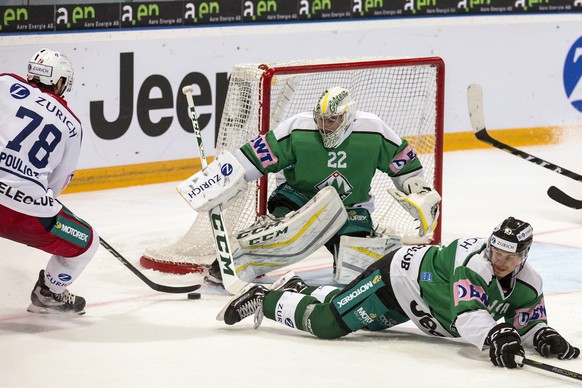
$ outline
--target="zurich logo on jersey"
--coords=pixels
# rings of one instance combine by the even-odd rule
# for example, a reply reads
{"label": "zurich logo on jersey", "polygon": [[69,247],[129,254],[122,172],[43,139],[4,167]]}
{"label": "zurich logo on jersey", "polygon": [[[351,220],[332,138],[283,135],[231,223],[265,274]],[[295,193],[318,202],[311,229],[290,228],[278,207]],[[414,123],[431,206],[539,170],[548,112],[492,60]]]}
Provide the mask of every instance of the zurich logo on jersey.
{"label": "zurich logo on jersey", "polygon": [[11,96],[17,99],[23,99],[27,98],[30,94],[30,91],[23,85],[19,83],[14,83],[10,88],[10,92]]}
{"label": "zurich logo on jersey", "polygon": [[580,37],[571,47],[566,57],[564,66],[563,77],[564,86],[567,97],[573,107],[582,113],[582,37]]}

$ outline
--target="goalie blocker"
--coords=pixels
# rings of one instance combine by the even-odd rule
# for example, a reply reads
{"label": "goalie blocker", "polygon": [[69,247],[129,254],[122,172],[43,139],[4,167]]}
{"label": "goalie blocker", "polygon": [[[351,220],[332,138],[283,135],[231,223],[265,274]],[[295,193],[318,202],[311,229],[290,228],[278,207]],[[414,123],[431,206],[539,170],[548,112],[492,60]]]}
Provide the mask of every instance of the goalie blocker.
{"label": "goalie blocker", "polygon": [[188,203],[192,208],[198,212],[206,212],[220,205],[225,209],[232,200],[242,194],[247,188],[247,183],[244,178],[244,169],[232,154],[227,151],[222,151],[217,156],[215,160],[206,167],[178,185],[177,189],[180,194]]}

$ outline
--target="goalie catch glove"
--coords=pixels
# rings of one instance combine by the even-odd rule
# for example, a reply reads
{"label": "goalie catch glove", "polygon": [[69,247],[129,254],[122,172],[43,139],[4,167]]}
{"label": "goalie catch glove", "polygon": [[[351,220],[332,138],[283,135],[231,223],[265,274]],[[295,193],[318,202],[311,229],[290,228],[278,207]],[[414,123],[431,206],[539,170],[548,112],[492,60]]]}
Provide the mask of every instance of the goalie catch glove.
{"label": "goalie catch glove", "polygon": [[556,356],[560,360],[577,358],[581,354],[579,349],[569,344],[557,331],[550,327],[544,327],[536,332],[533,341],[534,347],[538,352],[538,353],[544,357]]}
{"label": "goalie catch glove", "polygon": [[403,192],[394,188],[387,189],[391,196],[408,212],[417,220],[420,222],[419,229],[419,236],[422,237],[429,233],[432,233],[436,227],[439,214],[439,204],[441,201],[441,197],[436,191],[431,189],[428,183],[422,177],[411,177],[403,183]]}
{"label": "goalie catch glove", "polygon": [[515,368],[519,365],[514,360],[515,355],[525,356],[524,349],[521,344],[521,337],[514,327],[507,323],[500,323],[493,327],[488,334],[485,344],[489,346],[489,355],[492,362],[495,366],[511,368]]}

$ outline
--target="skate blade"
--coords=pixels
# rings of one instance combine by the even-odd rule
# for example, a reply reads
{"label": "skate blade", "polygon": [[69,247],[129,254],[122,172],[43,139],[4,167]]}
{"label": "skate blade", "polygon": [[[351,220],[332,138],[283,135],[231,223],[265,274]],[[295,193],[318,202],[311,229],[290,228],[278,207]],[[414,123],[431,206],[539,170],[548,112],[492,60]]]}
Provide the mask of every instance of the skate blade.
{"label": "skate blade", "polygon": [[244,287],[226,303],[222,310],[220,311],[216,317],[216,320],[220,321],[224,321],[224,316],[227,309],[233,301],[245,293],[251,288],[257,284],[254,283],[249,283]]}
{"label": "skate blade", "polygon": [[50,308],[37,306],[33,304],[30,304],[27,309],[27,311],[31,313],[42,314],[63,315],[82,315],[86,313],[85,309],[79,312],[69,311],[65,312],[56,310]]}
{"label": "skate blade", "polygon": [[277,290],[289,281],[295,275],[294,271],[289,271],[286,273],[267,288],[270,290]]}
{"label": "skate blade", "polygon": [[203,278],[205,284],[210,286],[224,289],[224,285],[222,282],[222,280],[217,279],[209,275],[208,275]]}

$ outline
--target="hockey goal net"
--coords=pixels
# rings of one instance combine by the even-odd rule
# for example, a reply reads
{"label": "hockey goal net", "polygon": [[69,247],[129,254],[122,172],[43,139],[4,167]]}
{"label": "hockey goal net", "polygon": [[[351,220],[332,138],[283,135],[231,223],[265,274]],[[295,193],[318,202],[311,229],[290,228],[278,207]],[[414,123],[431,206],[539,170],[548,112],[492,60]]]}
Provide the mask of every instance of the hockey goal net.
{"label": "hockey goal net", "polygon": [[[299,112],[312,111],[321,93],[328,87],[341,86],[349,90],[359,110],[375,113],[403,138],[407,139],[421,160],[425,171],[425,178],[441,194],[442,146],[444,94],[444,63],[439,57],[419,58],[375,58],[337,58],[325,60],[282,62],[266,64],[248,64],[235,66],[231,75],[216,147],[217,151],[222,149],[233,151],[257,136],[270,130],[283,120]],[[140,261],[144,267],[172,273],[200,272],[216,258],[211,227],[206,214],[199,214],[190,228],[180,240],[168,246],[147,248]],[[405,241],[415,243],[440,242],[440,223],[430,239],[419,240],[415,221],[385,190],[394,185],[384,173],[378,172],[374,178],[372,192],[376,200],[376,208],[372,216],[378,231],[401,235]],[[265,176],[259,181],[252,183],[243,197],[239,198],[224,211],[225,222],[230,235],[253,224],[257,216],[265,213],[268,195],[275,187],[275,178]]]}

